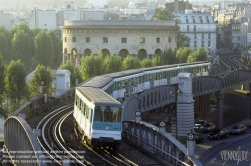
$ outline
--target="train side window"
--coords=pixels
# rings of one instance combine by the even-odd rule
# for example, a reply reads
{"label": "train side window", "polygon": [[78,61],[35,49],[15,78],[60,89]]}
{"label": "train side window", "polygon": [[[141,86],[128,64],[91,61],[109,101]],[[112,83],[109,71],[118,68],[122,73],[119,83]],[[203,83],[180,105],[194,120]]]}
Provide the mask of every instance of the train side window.
{"label": "train side window", "polygon": [[88,112],[89,108],[86,104],[85,107],[85,113],[87,120],[88,118]]}
{"label": "train side window", "polygon": [[79,108],[80,112],[82,109],[82,101],[80,99]]}
{"label": "train side window", "polygon": [[90,114],[90,123],[92,123],[92,121],[93,109],[91,109]]}
{"label": "train side window", "polygon": [[83,114],[85,117],[86,113],[86,109],[87,105],[85,104],[84,103],[83,110]]}

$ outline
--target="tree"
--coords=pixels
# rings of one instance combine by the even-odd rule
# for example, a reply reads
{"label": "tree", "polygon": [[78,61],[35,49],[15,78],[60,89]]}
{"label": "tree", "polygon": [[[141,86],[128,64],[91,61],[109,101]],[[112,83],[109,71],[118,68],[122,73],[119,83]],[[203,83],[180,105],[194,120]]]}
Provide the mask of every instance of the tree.
{"label": "tree", "polygon": [[5,66],[6,67],[4,63],[2,55],[0,55],[0,117],[4,117],[2,118],[6,119],[8,115],[7,109],[5,109],[4,104],[4,86],[5,84],[4,85],[5,72],[4,74],[5,70]]}
{"label": "tree", "polygon": [[51,30],[48,32],[52,40],[52,41],[54,48],[53,63],[53,67],[56,68],[59,66],[62,61],[62,42],[60,38],[58,36],[54,30]]}
{"label": "tree", "polygon": [[32,64],[32,60],[33,58],[31,50],[31,40],[27,33],[22,30],[17,30],[12,40],[12,55],[14,56],[14,60],[16,60],[20,59],[22,63],[24,63],[25,66],[27,71],[30,70],[31,70]]}
{"label": "tree", "polygon": [[193,52],[191,52],[188,57],[187,60],[188,63],[195,62],[197,61],[197,56],[195,51]]}
{"label": "tree", "polygon": [[28,25],[29,24],[23,23],[22,23],[18,25],[13,27],[13,29],[11,31],[13,37],[14,35],[18,30],[22,30],[26,33],[27,33],[30,38],[31,36],[32,38],[33,34]]}
{"label": "tree", "polygon": [[153,65],[153,63],[151,59],[146,59],[146,58],[140,61],[140,67],[143,68],[152,67]]}
{"label": "tree", "polygon": [[152,20],[173,20],[174,17],[172,13],[167,9],[157,8],[159,9],[155,9],[155,12],[152,17]]}
{"label": "tree", "polygon": [[117,56],[113,54],[109,55],[107,55],[104,60],[104,63],[105,73],[111,73],[121,71],[122,67],[122,61],[120,56]]}
{"label": "tree", "polygon": [[26,98],[27,96],[27,88],[25,79],[26,77],[26,73],[24,65],[20,60],[16,61],[12,60],[10,63],[7,67],[5,77],[5,84],[6,96],[11,102],[12,106],[10,111],[12,112],[16,110],[21,104],[20,105],[21,100]]}
{"label": "tree", "polygon": [[177,49],[186,47],[190,47],[190,38],[186,36],[182,33],[179,31],[177,37]]}
{"label": "tree", "polygon": [[166,63],[164,63],[169,65],[170,64],[175,64],[177,62],[176,58],[176,54],[174,50],[173,52],[171,48],[170,48],[166,50],[165,48],[164,53]]}
{"label": "tree", "polygon": [[74,65],[69,61],[68,60],[65,64],[61,64],[59,68],[57,69],[62,70],[69,70],[71,74],[70,77],[71,87],[74,87],[75,86],[76,74]]}
{"label": "tree", "polygon": [[79,67],[79,72],[80,70],[82,80],[87,80],[94,76],[97,76],[103,74],[103,54],[101,53],[100,52],[98,56],[94,55],[86,56],[85,58],[81,58],[81,65]]}
{"label": "tree", "polygon": [[50,36],[45,30],[41,30],[35,38],[35,62],[36,64],[40,64],[46,66],[53,66],[54,54],[54,49],[51,37]]}
{"label": "tree", "polygon": [[10,33],[4,26],[0,26],[0,52],[2,53],[3,59],[6,62],[4,63],[8,63],[13,59],[10,57],[11,53],[10,55],[11,45],[11,38],[12,38]]}
{"label": "tree", "polygon": [[208,57],[207,59],[208,56],[207,52],[204,48],[200,47],[197,49],[197,56],[196,60],[199,61],[207,61]]}
{"label": "tree", "polygon": [[30,94],[32,97],[37,96],[37,87],[41,86],[41,81],[43,81],[45,82],[45,86],[43,88],[43,93],[46,94],[51,94],[52,91],[51,86],[53,80],[51,71],[50,67],[41,65],[38,65],[35,70],[34,72],[34,76],[30,79],[28,83],[28,87]]}
{"label": "tree", "polygon": [[154,59],[153,60],[153,66],[159,66],[164,65],[163,55],[162,54],[164,53],[159,54],[155,55]]}
{"label": "tree", "polygon": [[176,60],[177,58],[178,63],[186,63],[189,55],[192,51],[193,52],[195,51],[191,49],[192,48],[186,47],[184,48],[179,48],[176,55]]}
{"label": "tree", "polygon": [[139,62],[135,57],[128,55],[127,56],[122,62],[122,69],[124,70],[135,69],[139,68],[140,64],[139,66]]}

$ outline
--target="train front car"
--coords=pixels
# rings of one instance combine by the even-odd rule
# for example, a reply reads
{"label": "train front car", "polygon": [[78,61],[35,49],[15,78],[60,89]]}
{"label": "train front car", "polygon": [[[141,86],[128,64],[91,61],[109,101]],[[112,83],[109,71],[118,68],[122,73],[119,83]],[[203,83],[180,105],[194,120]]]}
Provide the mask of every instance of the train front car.
{"label": "train front car", "polygon": [[[118,149],[120,145],[121,137],[122,110],[122,104],[110,96],[102,90],[98,88],[88,87],[78,87],[76,90],[76,94],[74,110],[75,126],[78,129],[79,137],[94,148],[98,146],[108,146],[114,149]],[[84,110],[90,110],[88,111]]]}
{"label": "train front car", "polygon": [[114,104],[110,105],[103,103],[105,104],[99,104],[95,105],[94,118],[92,132],[92,139],[93,139],[92,143],[95,145],[105,146],[109,146],[113,148],[114,149],[119,149],[121,138],[121,131],[122,113],[122,109],[120,105]]}

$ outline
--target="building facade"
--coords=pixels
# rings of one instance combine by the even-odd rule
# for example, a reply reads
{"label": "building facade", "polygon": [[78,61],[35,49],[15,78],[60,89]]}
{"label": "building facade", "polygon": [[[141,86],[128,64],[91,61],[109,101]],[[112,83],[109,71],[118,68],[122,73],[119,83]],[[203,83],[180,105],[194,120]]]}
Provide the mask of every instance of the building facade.
{"label": "building facade", "polygon": [[76,66],[79,65],[80,58],[86,56],[93,54],[98,54],[102,52],[104,56],[109,54],[113,54],[118,55],[124,58],[128,55],[132,55],[140,59],[149,58],[153,58],[154,55],[159,53],[165,49],[171,48],[172,50],[176,50],[177,46],[177,36],[179,28],[174,21],[131,21],[127,20],[121,21],[115,21],[111,20],[107,21],[74,21],[66,20],[64,26],[60,27],[62,31],[63,41],[63,63],[69,60],[71,62]]}
{"label": "building facade", "polygon": [[168,11],[172,13],[175,12],[173,13],[181,12],[185,12],[185,10],[192,9],[192,4],[190,4],[188,0],[184,0],[178,1],[180,0],[174,0],[174,2],[170,2],[165,4],[165,8],[169,10]]}
{"label": "building facade", "polygon": [[187,12],[189,13],[176,13],[174,14],[175,18],[179,20],[180,31],[185,35],[190,38],[190,48],[196,51],[198,47],[201,47],[208,51],[208,54],[212,55],[215,53],[216,49],[216,29],[217,25],[214,21],[214,19],[210,14],[206,13],[191,13]]}

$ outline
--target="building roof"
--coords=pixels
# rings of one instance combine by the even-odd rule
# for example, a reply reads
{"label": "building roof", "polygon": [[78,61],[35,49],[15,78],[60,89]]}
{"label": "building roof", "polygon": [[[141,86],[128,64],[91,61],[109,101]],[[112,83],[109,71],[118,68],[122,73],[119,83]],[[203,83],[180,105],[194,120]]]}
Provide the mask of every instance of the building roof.
{"label": "building roof", "polygon": [[117,29],[131,29],[129,28],[136,29],[148,28],[153,29],[161,29],[178,28],[178,27],[175,23],[175,21],[159,21],[153,20],[149,21],[135,20],[97,20],[88,21],[80,20],[82,21],[72,20],[67,20],[64,22],[64,26],[60,26],[61,29],[68,28],[98,28]]}
{"label": "building roof", "polygon": [[179,18],[180,22],[180,23],[191,24],[213,24],[215,23],[214,20],[213,16],[209,15],[211,14],[205,13],[175,13],[174,16]]}

